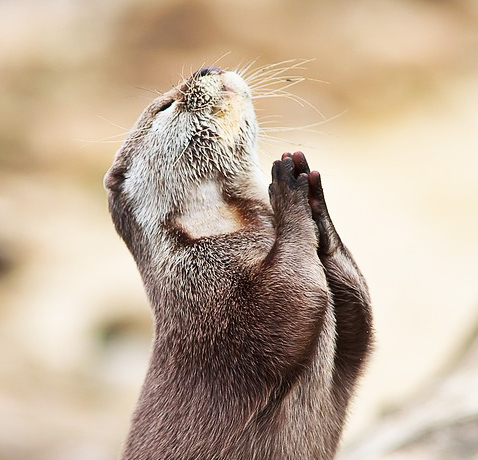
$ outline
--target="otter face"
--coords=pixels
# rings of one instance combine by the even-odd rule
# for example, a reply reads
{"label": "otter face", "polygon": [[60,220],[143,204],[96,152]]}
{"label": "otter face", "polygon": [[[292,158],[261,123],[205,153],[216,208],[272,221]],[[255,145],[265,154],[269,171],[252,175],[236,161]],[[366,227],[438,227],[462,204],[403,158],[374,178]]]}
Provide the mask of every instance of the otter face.
{"label": "otter face", "polygon": [[191,186],[214,182],[219,184],[236,181],[238,177],[250,175],[251,170],[259,167],[256,153],[257,123],[248,86],[238,74],[213,68],[205,68],[195,73],[188,79],[155,100],[146,108],[117,154],[112,166],[106,175],[104,183],[109,193],[110,210],[118,230],[122,236],[117,220],[124,217],[125,212],[130,213],[139,227],[153,229],[154,223],[163,222],[187,211]]}

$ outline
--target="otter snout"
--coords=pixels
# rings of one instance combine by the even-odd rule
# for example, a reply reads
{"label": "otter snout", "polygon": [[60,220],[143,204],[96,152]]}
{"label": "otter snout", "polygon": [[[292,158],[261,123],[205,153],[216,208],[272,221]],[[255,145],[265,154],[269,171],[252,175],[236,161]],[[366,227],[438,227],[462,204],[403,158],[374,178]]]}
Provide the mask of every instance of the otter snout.
{"label": "otter snout", "polygon": [[241,76],[234,72],[228,71],[223,74],[224,89],[227,91],[231,91],[247,99],[251,99],[252,97],[251,92],[248,86]]}
{"label": "otter snout", "polygon": [[207,110],[216,106],[220,105],[222,100],[228,97],[232,94],[250,100],[251,98],[251,93],[249,88],[245,81],[237,73],[230,71],[224,71],[215,67],[206,67],[195,72],[189,79],[185,81],[181,90],[183,106],[186,110],[190,111]]}

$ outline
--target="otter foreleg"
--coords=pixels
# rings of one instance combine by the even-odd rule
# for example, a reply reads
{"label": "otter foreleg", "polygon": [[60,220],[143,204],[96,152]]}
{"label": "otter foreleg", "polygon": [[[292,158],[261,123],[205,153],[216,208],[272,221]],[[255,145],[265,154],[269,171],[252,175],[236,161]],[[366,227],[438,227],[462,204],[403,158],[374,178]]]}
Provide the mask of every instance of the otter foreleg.
{"label": "otter foreleg", "polygon": [[325,269],[328,286],[331,292],[335,309],[337,338],[336,343],[334,378],[334,390],[336,398],[345,408],[356,381],[362,370],[372,344],[372,319],[369,292],[365,280],[351,254],[342,242],[330,217],[325,200],[320,175],[317,171],[310,172],[305,156],[299,151],[290,156],[294,163],[296,174],[308,174],[309,182],[309,202],[313,219],[317,225],[319,236],[318,256]]}
{"label": "otter foreleg", "polygon": [[[259,279],[260,289],[259,300],[269,307],[274,306],[275,311],[273,315],[268,315],[268,321],[275,334],[280,333],[272,342],[277,346],[283,345],[287,347],[278,354],[294,369],[294,374],[303,370],[305,365],[312,360],[318,337],[328,305],[328,293],[324,269],[317,256],[317,236],[308,201],[309,186],[307,174],[297,173],[291,157],[275,162],[272,168],[272,182],[269,188],[270,198],[275,220],[276,236],[275,243],[261,266]],[[282,322],[281,317],[288,320]]]}

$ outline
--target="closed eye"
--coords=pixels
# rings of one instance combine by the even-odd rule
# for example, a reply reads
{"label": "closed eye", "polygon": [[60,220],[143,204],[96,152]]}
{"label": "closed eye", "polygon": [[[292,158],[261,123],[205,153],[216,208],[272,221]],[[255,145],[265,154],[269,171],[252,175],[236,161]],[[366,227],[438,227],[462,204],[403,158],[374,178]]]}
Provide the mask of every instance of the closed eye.
{"label": "closed eye", "polygon": [[160,108],[160,111],[163,111],[170,107],[171,107],[174,102],[174,100],[171,100],[167,102]]}
{"label": "closed eye", "polygon": [[159,107],[154,111],[154,115],[167,109],[172,106],[172,104],[176,101],[173,99],[166,101],[164,104]]}

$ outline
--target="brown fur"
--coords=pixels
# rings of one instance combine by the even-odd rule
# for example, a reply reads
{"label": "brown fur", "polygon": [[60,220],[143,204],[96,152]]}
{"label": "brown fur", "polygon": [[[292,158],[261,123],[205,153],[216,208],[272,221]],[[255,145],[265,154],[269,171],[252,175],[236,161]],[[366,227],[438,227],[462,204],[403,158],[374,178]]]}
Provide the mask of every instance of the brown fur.
{"label": "brown fur", "polygon": [[[156,163],[147,163],[152,175],[140,183],[133,166],[134,155],[152,155],[144,135],[152,126],[155,109],[173,99],[186,102],[173,110],[191,111],[191,95],[201,93],[197,82],[214,83],[225,77],[221,71],[207,69],[152,104],[139,120],[136,130],[125,142],[105,180],[109,193],[109,206],[115,226],[135,258],[151,303],[155,320],[153,349],[149,367],[123,453],[123,460],[197,459],[330,459],[334,456],[344,422],[348,402],[369,350],[371,341],[371,312],[366,284],[350,254],[340,241],[327,212],[318,173],[310,171],[302,153],[287,154],[273,165],[269,204],[252,191],[250,159],[244,140],[251,123],[239,120],[234,135],[242,141],[234,143],[232,160],[191,174],[188,161],[205,162],[203,157],[193,157],[203,141],[191,139],[192,159],[181,156],[170,177],[172,199],[170,207],[153,218],[138,208],[158,197],[148,189],[136,194],[135,184],[164,191],[166,185],[157,178],[162,172],[155,173]],[[218,184],[217,206],[238,230],[194,238],[188,228],[201,228],[200,214],[190,212],[195,203],[205,206],[200,185],[206,179]],[[227,107],[216,101],[208,113],[215,131],[214,115],[219,104],[223,124],[229,123]],[[236,107],[236,93],[227,98],[228,105]]]}

